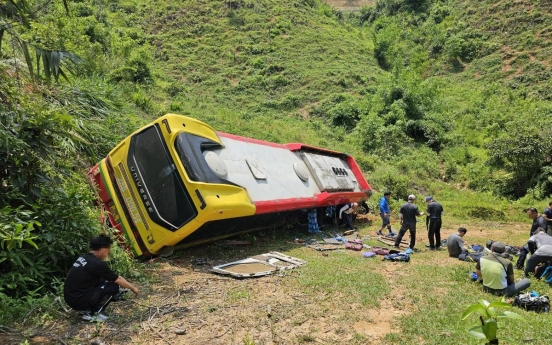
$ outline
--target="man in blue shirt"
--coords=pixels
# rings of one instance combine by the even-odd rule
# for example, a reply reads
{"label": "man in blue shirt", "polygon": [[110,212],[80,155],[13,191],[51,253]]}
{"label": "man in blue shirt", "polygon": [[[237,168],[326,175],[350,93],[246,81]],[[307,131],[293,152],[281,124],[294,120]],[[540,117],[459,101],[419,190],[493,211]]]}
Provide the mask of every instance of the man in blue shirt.
{"label": "man in blue shirt", "polygon": [[390,222],[390,215],[389,204],[388,202],[390,198],[391,194],[391,192],[387,191],[383,194],[385,195],[380,199],[379,204],[380,216],[382,220],[382,224],[381,227],[377,233],[379,235],[383,236],[382,230],[383,230],[386,226],[390,235],[393,235]]}

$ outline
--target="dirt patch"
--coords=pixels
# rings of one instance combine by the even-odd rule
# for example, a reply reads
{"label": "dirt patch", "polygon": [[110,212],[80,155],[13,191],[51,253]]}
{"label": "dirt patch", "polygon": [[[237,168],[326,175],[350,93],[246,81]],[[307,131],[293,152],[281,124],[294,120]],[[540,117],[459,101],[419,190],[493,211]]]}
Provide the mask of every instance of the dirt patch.
{"label": "dirt patch", "polygon": [[6,334],[0,334],[0,343],[3,344],[18,344],[24,341],[25,337],[21,334],[17,333],[8,333]]}
{"label": "dirt patch", "polygon": [[332,7],[341,10],[349,10],[347,11],[355,10],[359,10],[364,6],[374,5],[375,4],[375,0],[326,0],[325,2]]}
{"label": "dirt patch", "polygon": [[395,326],[397,317],[407,314],[407,311],[396,308],[390,300],[383,300],[381,303],[381,308],[377,309],[371,309],[365,312],[363,319],[356,322],[353,326],[354,331],[372,340],[380,340],[390,333],[399,333],[400,329]]}

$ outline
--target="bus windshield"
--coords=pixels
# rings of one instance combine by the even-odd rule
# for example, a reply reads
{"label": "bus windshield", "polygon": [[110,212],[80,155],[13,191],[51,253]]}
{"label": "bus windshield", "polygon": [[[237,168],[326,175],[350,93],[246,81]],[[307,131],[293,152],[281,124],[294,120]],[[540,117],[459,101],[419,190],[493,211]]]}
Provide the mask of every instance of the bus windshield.
{"label": "bus windshield", "polygon": [[169,154],[158,125],[154,125],[135,135],[131,140],[127,164],[131,172],[132,178],[142,201],[151,219],[156,223],[172,231],[177,230],[196,216],[197,211],[175,167],[174,162]]}

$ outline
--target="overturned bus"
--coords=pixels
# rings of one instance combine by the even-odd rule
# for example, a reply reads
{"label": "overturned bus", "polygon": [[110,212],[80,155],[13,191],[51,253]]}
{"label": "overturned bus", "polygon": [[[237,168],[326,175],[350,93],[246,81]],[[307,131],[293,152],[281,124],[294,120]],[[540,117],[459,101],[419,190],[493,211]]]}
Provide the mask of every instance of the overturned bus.
{"label": "overturned bus", "polygon": [[302,210],[366,200],[371,194],[371,189],[354,159],[346,154],[298,143],[278,144],[215,131],[205,123],[182,115],[168,114],[128,136],[88,172],[89,178],[96,189],[101,206],[119,241],[137,257],[150,257],[174,246],[185,247],[219,239],[284,222]]}

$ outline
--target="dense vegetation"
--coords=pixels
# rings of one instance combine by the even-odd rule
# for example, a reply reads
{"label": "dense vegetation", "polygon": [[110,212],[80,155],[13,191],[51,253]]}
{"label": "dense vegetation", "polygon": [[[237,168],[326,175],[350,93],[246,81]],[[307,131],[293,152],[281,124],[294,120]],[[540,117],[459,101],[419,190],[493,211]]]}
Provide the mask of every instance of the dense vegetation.
{"label": "dense vegetation", "polygon": [[197,1],[91,0],[66,1],[12,0],[0,4],[0,307],[25,309],[19,298],[56,290],[74,257],[85,250],[88,236],[101,230],[93,203],[94,196],[86,181],[85,171],[105,155],[118,141],[143,124],[169,111],[199,118],[219,130],[280,142],[298,141],[349,152],[357,158],[376,190],[391,189],[397,200],[412,192],[436,194],[454,216],[510,219],[525,205],[552,195],[552,135],[549,123],[552,116],[551,40],[552,32],[551,4],[538,0],[506,1],[380,0],[358,12],[342,13],[317,0],[201,0]]}

